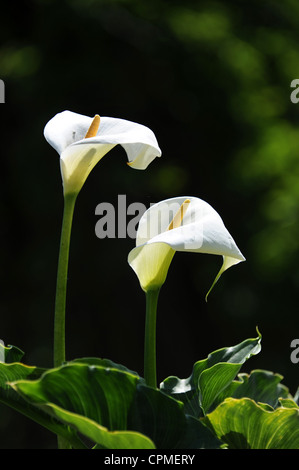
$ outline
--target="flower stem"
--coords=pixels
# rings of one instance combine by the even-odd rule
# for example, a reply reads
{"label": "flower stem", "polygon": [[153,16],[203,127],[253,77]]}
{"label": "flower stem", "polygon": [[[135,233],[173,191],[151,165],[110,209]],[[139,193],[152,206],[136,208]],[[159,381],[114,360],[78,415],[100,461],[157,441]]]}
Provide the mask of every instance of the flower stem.
{"label": "flower stem", "polygon": [[68,266],[70,242],[72,223],[74,210],[77,194],[68,194],[64,196],[64,209],[61,234],[57,278],[54,327],[54,367],[60,366],[65,360],[65,318],[66,296],[67,284]]}
{"label": "flower stem", "polygon": [[146,315],[145,330],[144,353],[144,377],[147,384],[148,385],[155,388],[157,387],[156,366],[156,327],[157,307],[158,299],[160,288],[154,290],[150,290],[146,292]]}

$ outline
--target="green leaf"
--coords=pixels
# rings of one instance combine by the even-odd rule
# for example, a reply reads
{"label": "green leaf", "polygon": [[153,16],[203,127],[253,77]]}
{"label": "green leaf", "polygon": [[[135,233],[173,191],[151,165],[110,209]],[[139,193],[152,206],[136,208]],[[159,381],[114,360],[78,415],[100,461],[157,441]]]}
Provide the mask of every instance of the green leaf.
{"label": "green leaf", "polygon": [[36,381],[18,381],[12,384],[13,388],[30,402],[92,440],[98,447],[111,449],[140,448],[203,448],[207,445],[216,446],[218,442],[210,431],[204,424],[193,418],[185,416],[183,405],[160,391],[146,386],[138,376],[122,370],[77,362],[71,362],[59,368],[50,370],[45,373]]}
{"label": "green leaf", "polygon": [[6,346],[0,340],[0,363],[2,362],[7,363],[20,362],[24,354],[22,350],[15,346],[10,345]]}
{"label": "green leaf", "polygon": [[148,437],[137,432],[128,430],[122,431],[112,431],[91,419],[76,413],[68,411],[52,403],[48,403],[46,406],[48,411],[50,410],[52,414],[62,422],[69,425],[78,431],[92,441],[97,444],[97,448],[120,449],[156,449],[154,444]]}
{"label": "green leaf", "polygon": [[28,366],[24,364],[20,363],[14,363],[8,364],[4,363],[0,363],[0,388],[3,390],[11,390],[10,386],[6,383],[13,381],[27,378],[34,379],[38,378],[46,370],[33,366]]}
{"label": "green leaf", "polygon": [[134,429],[138,429],[145,434],[150,436],[156,444],[159,449],[206,449],[219,448],[220,443],[200,421],[191,416],[185,415],[183,404],[161,392],[161,391],[139,384],[137,388],[136,398],[131,409],[130,418],[130,422]]}
{"label": "green leaf", "polygon": [[58,419],[62,422],[71,426],[97,444],[107,448],[154,448],[152,442],[145,436],[127,429],[127,417],[129,409],[134,398],[138,378],[134,375],[109,368],[79,363],[75,364],[67,364],[60,368],[49,370],[38,381],[19,381],[13,384],[13,388],[42,409]]}
{"label": "green leaf", "polygon": [[218,363],[202,372],[198,380],[198,384],[200,405],[204,412],[205,413],[210,409],[218,395],[232,382],[241,368],[241,364]]}
{"label": "green leaf", "polygon": [[0,402],[12,408],[51,431],[56,434],[63,436],[72,442],[73,446],[78,447],[82,447],[82,444],[73,431],[70,431],[67,427],[51,417],[42,410],[31,404],[21,396],[13,390],[9,383],[24,379],[31,380],[37,380],[45,371],[45,369],[14,362],[10,364],[0,363]]}
{"label": "green leaf", "polygon": [[281,406],[285,408],[299,408],[298,404],[291,398],[280,398],[279,401],[280,406]]}
{"label": "green leaf", "polygon": [[267,404],[273,408],[278,407],[280,398],[289,398],[289,392],[288,388],[280,383],[283,378],[280,374],[277,374],[270,371],[260,370],[255,370],[248,374],[238,374],[238,380],[233,381],[223,392],[218,395],[216,402],[214,402],[214,406],[220,404],[224,399],[229,397],[236,398],[241,398],[245,397],[250,398],[257,402],[262,402]]}
{"label": "green leaf", "polygon": [[246,398],[238,399],[228,398],[223,402],[217,408],[206,416],[203,420],[208,427],[212,430],[218,438],[228,445],[229,449],[299,449],[299,407],[280,407],[274,410],[256,403],[252,399]]}
{"label": "green leaf", "polygon": [[241,343],[232,347],[228,347],[217,350],[208,355],[206,359],[199,361],[194,364],[192,373],[188,379],[182,379],[172,376],[163,381],[161,385],[161,390],[185,404],[185,412],[196,417],[200,417],[209,411],[214,404],[217,398],[232,382],[238,373],[243,363],[248,360],[251,356],[259,353],[261,349],[261,336],[258,331],[258,337],[245,340]]}
{"label": "green leaf", "polygon": [[140,377],[138,373],[129,369],[125,366],[121,364],[113,362],[112,360],[104,358],[90,357],[85,357],[81,358],[78,358],[71,361],[68,363],[78,363],[92,365],[115,369],[122,371],[127,372],[136,376],[141,380],[143,381],[144,379]]}

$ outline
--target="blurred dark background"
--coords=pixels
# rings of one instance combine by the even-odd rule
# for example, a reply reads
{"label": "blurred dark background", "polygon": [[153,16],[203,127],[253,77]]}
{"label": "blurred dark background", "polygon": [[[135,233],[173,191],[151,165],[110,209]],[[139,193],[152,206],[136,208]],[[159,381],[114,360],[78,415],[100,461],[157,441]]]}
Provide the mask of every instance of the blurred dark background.
{"label": "blurred dark background", "polygon": [[[299,336],[298,303],[299,271],[299,105],[290,101],[291,81],[299,76],[299,4],[293,1],[161,1],[141,2],[137,0],[37,0],[18,3],[8,2],[1,14],[0,77],[5,83],[5,104],[1,104],[1,257],[0,338],[7,344],[13,344],[25,351],[24,363],[51,368],[55,287],[63,202],[58,155],[43,138],[43,127],[56,113],[66,109],[83,114],[119,117],[148,125],[155,133],[163,153],[146,171],[131,170],[127,165],[125,151],[116,147],[93,170],[78,198],[72,234],[67,311],[67,357],[96,356],[110,358],[142,374],[145,300],[136,276],[127,263],[127,255],[134,246],[133,239],[97,239],[95,207],[101,202],[117,203],[118,194],[127,195],[127,204],[137,201],[147,205],[169,197],[191,195],[207,200],[220,214],[247,260],[224,274],[205,303],[205,295],[221,265],[221,257],[196,254],[176,253],[160,295],[157,332],[158,380],[174,374],[182,378],[189,376],[194,362],[216,349],[233,345],[256,335],[256,325],[262,333],[262,351],[241,369],[245,372],[258,368],[280,373],[293,395],[298,385],[298,365],[290,361],[290,342]],[[1,404],[0,409],[0,448],[55,448],[57,438]]]}

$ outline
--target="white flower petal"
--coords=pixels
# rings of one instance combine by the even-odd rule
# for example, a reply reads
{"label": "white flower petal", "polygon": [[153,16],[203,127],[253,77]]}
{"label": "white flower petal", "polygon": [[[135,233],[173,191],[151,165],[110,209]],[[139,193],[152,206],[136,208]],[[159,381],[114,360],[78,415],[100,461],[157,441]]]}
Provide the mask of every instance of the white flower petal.
{"label": "white flower petal", "polygon": [[62,152],[60,160],[61,172],[65,190],[66,190],[70,193],[78,193],[94,167],[115,145],[113,144],[102,144],[94,145],[89,143],[81,146],[70,145]]}
{"label": "white flower petal", "polygon": [[[232,257],[244,261],[245,259],[236,244],[234,240],[226,228],[220,216],[207,202],[195,197],[185,196],[186,197],[173,198],[163,201],[154,205],[145,212],[141,218],[139,224],[136,237],[136,244],[141,245],[145,243],[154,243],[161,242],[169,244],[175,251],[187,251],[205,253]],[[187,198],[191,201],[183,218],[181,226],[171,230],[166,229],[177,211]]]}
{"label": "white flower petal", "polygon": [[[143,288],[145,284],[150,285],[160,279],[158,271],[159,261],[161,255],[161,269],[165,271],[165,263],[162,250],[160,256],[160,248],[156,249],[155,255],[154,268],[149,268],[151,262],[146,258],[150,252],[145,248],[151,246],[161,247],[167,245],[174,251],[183,251],[221,255],[223,259],[223,264],[212,286],[212,288],[223,272],[230,267],[245,260],[243,255],[225,226],[219,214],[206,202],[198,198],[187,196],[162,201],[150,207],[143,215],[140,220],[137,232],[136,241],[139,259],[137,261],[130,256],[129,262],[135,271]],[[190,202],[179,227],[168,230],[169,224],[187,198]],[[152,274],[153,279],[149,280]]]}
{"label": "white flower petal", "polygon": [[165,282],[169,267],[175,252],[173,249],[166,244],[162,243],[155,243],[153,244],[140,246],[133,249],[128,256],[128,262],[137,275],[142,289],[146,291],[159,288]]}
{"label": "white flower petal", "polygon": [[218,273],[205,297],[207,301],[208,296],[212,290],[216,283],[220,278],[224,271],[225,271],[229,268],[245,260],[245,258],[242,260],[236,258],[232,258],[227,256],[224,256],[223,259],[223,263]]}
{"label": "white flower petal", "polygon": [[137,123],[122,119],[107,117],[101,117],[99,129],[96,136],[88,139],[88,141],[84,138],[93,118],[67,111],[58,114],[47,123],[44,130],[44,134],[46,139],[57,151],[60,155],[69,145],[77,145],[96,144],[119,144],[123,146],[128,156],[129,162],[139,159],[152,160],[162,155],[154,133],[147,127]]}
{"label": "white flower petal", "polygon": [[[149,164],[157,157],[161,157],[161,152],[154,134],[149,128],[140,124],[121,119],[106,117],[101,117],[99,128],[95,136],[86,139],[85,136],[94,118],[67,111],[59,113],[50,120],[45,127],[44,132],[45,138],[61,157],[61,168],[65,191],[79,191],[84,183],[89,173],[99,160],[116,145],[121,145],[127,154],[128,159],[128,163],[132,168],[139,169],[146,169]],[[80,174],[83,176],[80,183]]]}
{"label": "white flower petal", "polygon": [[[126,152],[131,166],[137,169],[144,169],[157,157],[161,157],[161,152],[154,134],[150,129],[143,125],[125,120],[106,117],[101,117],[100,126],[97,135],[89,139],[90,143],[97,144],[108,144],[121,145]],[[75,143],[75,145],[86,145],[86,140],[84,139]]]}
{"label": "white flower petal", "polygon": [[84,139],[84,138],[93,118],[72,112],[68,111],[63,111],[63,112],[56,114],[46,125],[44,129],[44,135],[49,144],[60,154],[70,145],[79,140]]}

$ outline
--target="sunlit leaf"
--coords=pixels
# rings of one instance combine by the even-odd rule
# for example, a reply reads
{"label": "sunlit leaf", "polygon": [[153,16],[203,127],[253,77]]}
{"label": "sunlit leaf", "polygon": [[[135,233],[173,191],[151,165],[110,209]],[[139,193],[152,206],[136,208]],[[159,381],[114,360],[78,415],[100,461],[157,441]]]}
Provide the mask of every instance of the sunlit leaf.
{"label": "sunlit leaf", "polygon": [[243,363],[248,360],[251,356],[259,353],[261,349],[261,334],[256,338],[248,339],[237,345],[220,349],[209,354],[206,359],[199,361],[194,364],[192,373],[190,377],[186,379],[180,379],[173,376],[169,377],[161,383],[161,390],[179,400],[185,404],[185,412],[196,417],[199,417],[208,412],[217,398],[232,382],[238,373]]}
{"label": "sunlit leaf", "polygon": [[299,409],[299,408],[298,404],[293,400],[295,399],[289,398],[280,398],[279,401],[280,406],[284,407],[285,408],[295,408]]}
{"label": "sunlit leaf", "polygon": [[77,358],[70,362],[73,363],[78,363],[90,365],[100,366],[108,368],[116,369],[122,371],[127,372],[136,376],[140,379],[138,380],[143,380],[139,375],[138,373],[129,369],[125,366],[121,364],[115,362],[109,359],[104,358],[90,357],[85,357],[81,358]]}
{"label": "sunlit leaf", "polygon": [[269,404],[274,409],[279,403],[279,399],[283,398],[287,399],[289,396],[289,391],[287,387],[280,383],[283,378],[280,374],[277,374],[270,371],[262,370],[255,370],[248,374],[238,374],[237,380],[234,380],[223,392],[218,395],[216,402],[213,406],[220,404],[226,397],[241,398],[246,397],[251,398],[257,402],[261,402]]}
{"label": "sunlit leaf", "polygon": [[84,447],[80,440],[76,436],[74,432],[69,430],[69,428],[47,414],[41,409],[31,404],[19,394],[9,386],[9,383],[21,380],[37,380],[45,371],[45,369],[14,362],[10,364],[0,363],[0,402],[10,407],[56,434],[63,436],[70,441],[74,447]]}
{"label": "sunlit leaf", "polygon": [[12,384],[13,388],[30,402],[87,437],[95,443],[104,448],[210,448],[219,446],[218,442],[204,424],[194,418],[185,415],[183,405],[160,391],[146,386],[138,376],[122,370],[94,365],[84,364],[79,362],[67,364],[59,368],[47,371],[36,381],[21,380]]}
{"label": "sunlit leaf", "polygon": [[269,407],[264,407],[248,398],[236,399],[228,398],[202,420],[215,432],[217,437],[227,444],[230,449],[299,449],[299,411],[298,407],[280,407],[274,410],[270,410]]}

